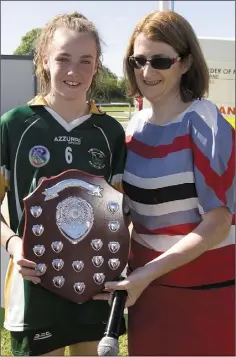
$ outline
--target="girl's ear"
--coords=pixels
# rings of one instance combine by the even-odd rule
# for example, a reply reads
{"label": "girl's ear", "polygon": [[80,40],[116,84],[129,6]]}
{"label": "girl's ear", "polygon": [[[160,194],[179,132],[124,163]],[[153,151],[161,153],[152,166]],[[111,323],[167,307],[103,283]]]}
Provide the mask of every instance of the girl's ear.
{"label": "girl's ear", "polygon": [[47,56],[43,56],[43,66],[44,70],[48,72],[49,70],[49,65]]}

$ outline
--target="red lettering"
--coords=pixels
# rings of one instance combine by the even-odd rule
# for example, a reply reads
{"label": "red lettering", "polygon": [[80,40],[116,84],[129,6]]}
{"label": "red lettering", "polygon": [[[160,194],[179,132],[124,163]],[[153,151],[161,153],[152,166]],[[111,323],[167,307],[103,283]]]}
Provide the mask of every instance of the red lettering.
{"label": "red lettering", "polygon": [[235,115],[236,114],[235,107],[234,108],[232,107],[228,107],[227,114],[229,115],[233,114],[231,115]]}
{"label": "red lettering", "polygon": [[235,107],[227,107],[221,106],[220,108],[220,112],[224,115],[234,115],[236,114]]}
{"label": "red lettering", "polygon": [[220,111],[224,116],[226,113],[224,106],[222,106],[220,107]]}

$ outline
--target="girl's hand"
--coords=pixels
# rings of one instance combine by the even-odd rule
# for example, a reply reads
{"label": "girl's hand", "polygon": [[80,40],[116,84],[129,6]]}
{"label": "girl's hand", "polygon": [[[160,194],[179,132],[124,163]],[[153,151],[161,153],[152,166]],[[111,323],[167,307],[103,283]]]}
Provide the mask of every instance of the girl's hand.
{"label": "girl's hand", "polygon": [[21,274],[23,278],[23,279],[32,281],[32,282],[36,284],[41,282],[40,278],[38,277],[42,274],[35,269],[36,267],[36,263],[31,261],[24,258],[22,252],[22,241],[20,237],[13,237],[9,243],[9,250],[11,253],[13,261],[20,275]]}

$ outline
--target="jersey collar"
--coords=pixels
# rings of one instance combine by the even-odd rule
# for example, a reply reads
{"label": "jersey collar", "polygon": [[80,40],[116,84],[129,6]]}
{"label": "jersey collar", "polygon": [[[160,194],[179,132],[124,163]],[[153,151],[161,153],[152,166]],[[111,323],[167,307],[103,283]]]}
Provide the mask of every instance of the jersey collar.
{"label": "jersey collar", "polygon": [[[42,95],[38,94],[31,100],[27,103],[28,105],[32,106],[37,105],[48,106],[48,104],[46,100]],[[90,100],[89,99],[88,104],[90,108],[89,114],[105,114],[100,110],[98,109],[94,100]]]}

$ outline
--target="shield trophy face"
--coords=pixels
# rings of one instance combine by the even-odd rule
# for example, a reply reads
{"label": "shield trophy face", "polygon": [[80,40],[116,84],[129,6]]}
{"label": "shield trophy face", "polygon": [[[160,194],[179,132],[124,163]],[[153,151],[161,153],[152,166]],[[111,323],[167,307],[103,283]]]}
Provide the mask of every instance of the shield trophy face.
{"label": "shield trophy face", "polygon": [[88,202],[81,198],[75,197],[68,197],[57,205],[56,210],[56,222],[59,229],[62,234],[69,240],[74,244],[78,243],[82,239],[89,233],[92,227],[94,221],[93,208]]}
{"label": "shield trophy face", "polygon": [[24,258],[37,262],[36,269],[40,272],[41,286],[71,301],[78,303],[86,302],[104,289],[105,282],[117,279],[125,267],[128,259],[130,240],[128,228],[125,223],[125,219],[122,211],[123,195],[107,183],[104,178],[95,176],[76,170],[69,170],[47,180],[43,180],[37,189],[24,200],[25,212],[26,216],[23,239]]}

